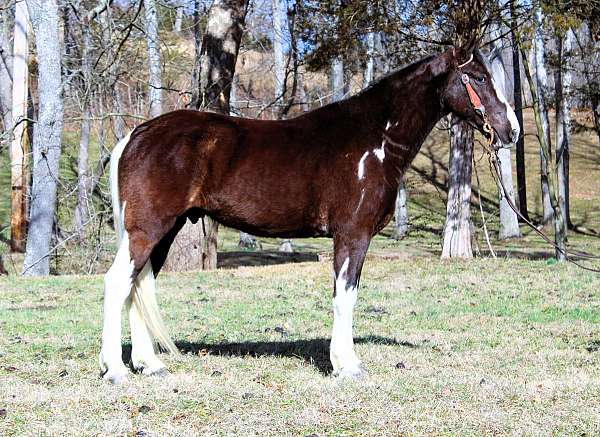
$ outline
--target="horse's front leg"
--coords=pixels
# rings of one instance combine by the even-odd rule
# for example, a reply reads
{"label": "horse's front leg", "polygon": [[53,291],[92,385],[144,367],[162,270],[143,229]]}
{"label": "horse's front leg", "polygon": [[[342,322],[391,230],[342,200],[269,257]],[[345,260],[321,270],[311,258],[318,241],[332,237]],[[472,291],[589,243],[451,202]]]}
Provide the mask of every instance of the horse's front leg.
{"label": "horse's front leg", "polygon": [[343,377],[360,378],[365,372],[360,361],[354,352],[353,333],[353,312],[357,298],[360,275],[366,252],[370,242],[370,236],[362,236],[358,237],[350,233],[334,236],[334,288],[333,309],[334,315],[332,336],[330,348],[330,358],[333,368],[334,375]]}

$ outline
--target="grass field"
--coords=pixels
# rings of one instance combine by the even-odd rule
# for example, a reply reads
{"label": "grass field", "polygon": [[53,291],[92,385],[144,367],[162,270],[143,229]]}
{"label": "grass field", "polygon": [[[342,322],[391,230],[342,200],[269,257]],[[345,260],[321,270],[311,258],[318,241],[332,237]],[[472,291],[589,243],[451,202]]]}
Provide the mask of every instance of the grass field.
{"label": "grass field", "polygon": [[133,375],[124,386],[110,386],[99,378],[97,364],[100,331],[102,288],[101,276],[38,279],[4,278],[0,282],[0,435],[319,435],[507,435],[600,435],[600,278],[565,265],[551,265],[543,261],[486,259],[447,263],[428,257],[386,259],[371,255],[366,264],[356,318],[357,351],[370,372],[362,381],[341,381],[329,376],[328,343],[330,332],[330,265],[326,261],[163,276],[159,279],[160,301],[173,336],[184,353],[182,357],[163,356],[172,373],[163,379]]}

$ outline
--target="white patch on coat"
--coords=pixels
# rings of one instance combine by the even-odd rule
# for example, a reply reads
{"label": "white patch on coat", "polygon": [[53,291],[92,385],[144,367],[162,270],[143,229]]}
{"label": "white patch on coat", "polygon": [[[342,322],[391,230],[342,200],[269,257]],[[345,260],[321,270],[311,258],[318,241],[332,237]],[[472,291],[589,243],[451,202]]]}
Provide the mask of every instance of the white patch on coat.
{"label": "white patch on coat", "polygon": [[361,180],[364,178],[364,173],[365,169],[364,164],[365,166],[365,161],[368,156],[370,152],[366,151],[362,156],[358,164],[358,169],[357,173],[358,175],[358,179]]}
{"label": "white patch on coat", "polygon": [[355,214],[358,213],[359,210],[361,206],[364,199],[365,194],[365,190],[363,187],[361,190],[361,195],[359,201],[355,210]]}
{"label": "white patch on coat", "polygon": [[384,140],[383,140],[380,148],[373,149],[373,152],[380,162],[383,162],[385,157],[385,145],[386,141]]}
{"label": "white patch on coat", "polygon": [[353,328],[353,312],[357,299],[357,287],[353,286],[348,287],[347,280],[347,272],[349,264],[349,258],[346,258],[335,280],[336,295],[333,300],[334,317],[332,335],[330,350],[330,357],[335,373],[338,373],[343,370],[349,374],[356,374],[360,373],[360,363],[354,351],[352,328]]}
{"label": "white patch on coat", "polygon": [[492,84],[496,94],[497,98],[505,105],[506,109],[507,119],[509,120],[513,134],[513,140],[515,140],[519,137],[520,131],[520,126],[517,118],[515,113],[510,104],[505,97],[502,91],[496,84],[495,80],[492,77]]}

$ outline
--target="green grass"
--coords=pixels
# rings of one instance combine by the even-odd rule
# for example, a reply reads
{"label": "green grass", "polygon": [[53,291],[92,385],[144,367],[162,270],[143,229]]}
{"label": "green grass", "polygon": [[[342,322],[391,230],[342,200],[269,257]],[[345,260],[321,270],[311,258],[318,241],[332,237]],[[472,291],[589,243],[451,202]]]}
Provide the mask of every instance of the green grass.
{"label": "green grass", "polygon": [[132,374],[125,386],[113,387],[99,379],[97,359],[99,348],[102,290],[102,277],[5,278],[0,280],[0,406],[7,414],[0,420],[0,435],[134,435],[142,430],[147,435],[383,435],[420,434],[424,435],[541,434],[597,435],[600,431],[600,278],[565,265],[548,265],[542,261],[482,259],[470,262],[441,262],[434,258],[391,260],[372,255],[366,262],[355,320],[358,353],[370,372],[363,381],[340,381],[330,376],[327,349],[331,323],[330,298],[331,292],[330,263],[324,262],[244,268],[211,272],[163,275],[159,280],[160,303],[174,339],[186,353],[179,359],[162,355],[172,373],[162,380]]}

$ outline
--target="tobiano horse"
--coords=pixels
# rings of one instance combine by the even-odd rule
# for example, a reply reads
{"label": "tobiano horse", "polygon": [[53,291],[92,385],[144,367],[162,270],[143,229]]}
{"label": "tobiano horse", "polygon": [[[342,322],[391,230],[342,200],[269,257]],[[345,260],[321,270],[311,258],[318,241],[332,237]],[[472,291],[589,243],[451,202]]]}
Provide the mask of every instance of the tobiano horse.
{"label": "tobiano horse", "polygon": [[134,369],[148,375],[166,373],[166,367],[156,355],[155,342],[167,351],[178,352],[168,335],[157,308],[154,280],[162,267],[173,239],[187,220],[196,221],[206,215],[223,224],[258,236],[287,238],[328,237],[333,239],[334,254],[333,321],[330,355],[334,375],[357,378],[365,371],[354,350],[352,326],[361,270],[371,240],[391,219],[400,179],[436,123],[450,111],[492,137],[498,147],[513,142],[520,132],[514,112],[499,89],[495,85],[481,52],[467,48],[451,48],[446,52],[420,60],[385,77],[355,96],[317,109],[293,119],[278,121],[257,120],[189,110],[180,110],[162,115],[140,125],[118,144],[112,153],[110,175],[115,225],[118,236],[118,249],[113,263],[105,276],[104,315],[100,364],[105,379],[117,384],[127,377],[128,371],[122,360],[121,341],[121,311],[124,304],[128,308],[132,343],[131,361]]}

